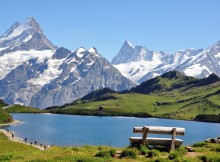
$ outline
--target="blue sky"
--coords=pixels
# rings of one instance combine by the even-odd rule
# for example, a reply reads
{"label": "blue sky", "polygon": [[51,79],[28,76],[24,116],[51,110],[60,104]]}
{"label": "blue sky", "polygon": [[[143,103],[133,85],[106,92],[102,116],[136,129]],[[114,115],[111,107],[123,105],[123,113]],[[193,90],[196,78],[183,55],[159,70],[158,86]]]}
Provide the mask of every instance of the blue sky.
{"label": "blue sky", "polygon": [[220,40],[220,0],[53,0],[0,0],[0,36],[4,32],[16,21],[20,22],[24,21],[27,17],[32,16],[38,21],[46,36],[56,45],[65,47],[72,50],[82,46],[88,48],[92,46],[96,47],[100,54],[107,58],[110,62],[118,52],[125,40],[129,40],[132,44],[145,46],[150,50],[173,52],[180,49],[191,48],[204,48],[209,46]]}

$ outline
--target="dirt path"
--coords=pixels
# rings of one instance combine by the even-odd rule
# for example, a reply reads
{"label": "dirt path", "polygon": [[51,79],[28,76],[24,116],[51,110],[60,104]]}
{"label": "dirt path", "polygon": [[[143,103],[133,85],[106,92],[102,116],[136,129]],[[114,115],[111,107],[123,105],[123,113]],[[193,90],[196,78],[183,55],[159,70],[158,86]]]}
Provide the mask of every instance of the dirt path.
{"label": "dirt path", "polygon": [[6,109],[14,106],[15,105],[7,105],[9,106],[2,107],[2,109]]}
{"label": "dirt path", "polygon": [[[3,129],[0,129],[0,132],[4,133],[11,141],[15,142],[24,143],[22,144],[30,145],[37,148],[41,150],[45,150],[44,147],[44,146],[37,145],[28,143],[29,142],[23,142],[25,141],[20,138],[15,136],[13,137],[12,138],[12,133],[11,131],[7,131]],[[0,127],[11,125],[17,124],[21,124],[22,123],[21,121],[17,121],[15,120],[14,122],[5,124],[0,124]],[[47,149],[49,148],[47,145]]]}

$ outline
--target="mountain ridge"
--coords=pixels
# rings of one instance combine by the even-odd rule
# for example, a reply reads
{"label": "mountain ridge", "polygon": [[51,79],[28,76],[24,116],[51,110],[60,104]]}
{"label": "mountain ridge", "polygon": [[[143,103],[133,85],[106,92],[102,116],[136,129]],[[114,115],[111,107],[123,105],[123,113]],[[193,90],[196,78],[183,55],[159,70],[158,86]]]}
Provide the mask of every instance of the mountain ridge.
{"label": "mountain ridge", "polygon": [[196,49],[190,48],[192,49],[179,50],[172,54],[166,53],[162,51],[157,52],[155,51],[151,51],[146,48],[142,46],[133,46],[129,41],[129,46],[126,40],[121,48],[118,53],[113,59],[111,63],[126,77],[130,79],[134,82],[138,84],[145,81],[155,77],[163,74],[169,71],[177,70],[189,76],[192,76],[198,78],[204,78],[213,73],[220,76],[220,41],[216,43],[208,48],[204,49]]}

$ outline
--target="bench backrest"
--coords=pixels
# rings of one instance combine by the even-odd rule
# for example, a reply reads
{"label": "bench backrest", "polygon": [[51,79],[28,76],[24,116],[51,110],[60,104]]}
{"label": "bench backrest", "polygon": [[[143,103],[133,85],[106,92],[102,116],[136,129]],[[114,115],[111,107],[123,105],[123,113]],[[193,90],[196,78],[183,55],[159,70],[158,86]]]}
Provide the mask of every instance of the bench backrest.
{"label": "bench backrest", "polygon": [[185,133],[185,128],[171,127],[154,126],[153,126],[146,126],[142,127],[134,127],[133,129],[133,133],[144,133],[144,127],[146,127],[150,130],[148,130],[148,134],[163,134],[172,135],[173,133],[173,129],[176,128],[176,135],[182,135],[182,137]]}

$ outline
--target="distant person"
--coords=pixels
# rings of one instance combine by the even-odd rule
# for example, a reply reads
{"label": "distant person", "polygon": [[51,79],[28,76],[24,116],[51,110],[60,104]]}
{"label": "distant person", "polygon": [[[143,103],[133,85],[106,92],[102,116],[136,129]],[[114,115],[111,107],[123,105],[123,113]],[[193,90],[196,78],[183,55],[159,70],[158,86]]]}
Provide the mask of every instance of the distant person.
{"label": "distant person", "polygon": [[44,148],[45,151],[47,149],[47,145],[45,143]]}
{"label": "distant person", "polygon": [[35,142],[35,145],[37,145],[37,141],[35,140],[34,144]]}
{"label": "distant person", "polygon": [[33,143],[31,140],[30,142],[31,146]]}
{"label": "distant person", "polygon": [[8,134],[9,133],[9,129],[7,129]]}
{"label": "distant person", "polygon": [[14,137],[14,132],[11,132],[12,140]]}
{"label": "distant person", "polygon": [[25,137],[24,142],[27,142],[27,138],[26,139]]}

